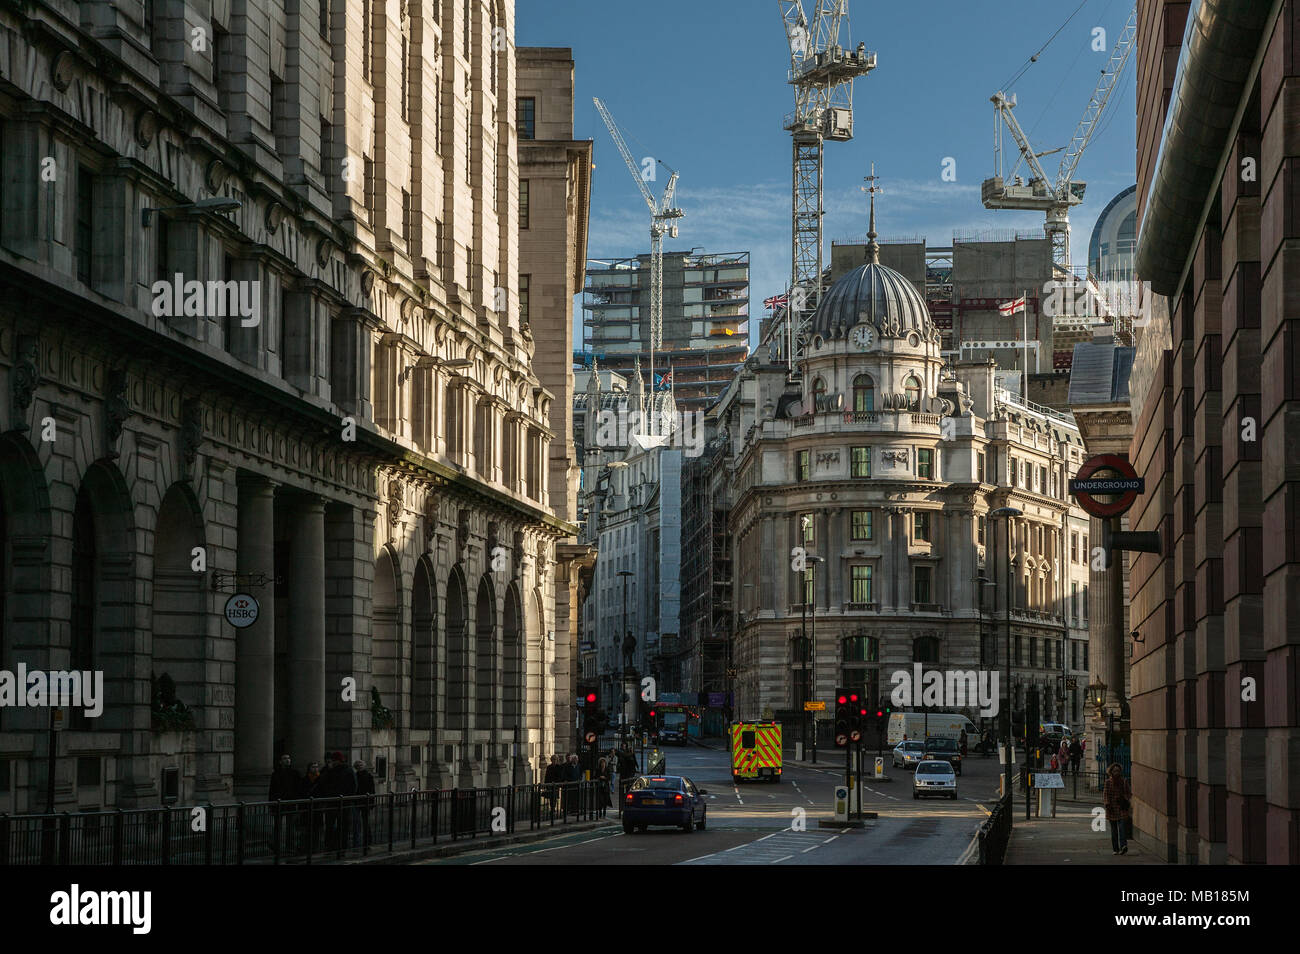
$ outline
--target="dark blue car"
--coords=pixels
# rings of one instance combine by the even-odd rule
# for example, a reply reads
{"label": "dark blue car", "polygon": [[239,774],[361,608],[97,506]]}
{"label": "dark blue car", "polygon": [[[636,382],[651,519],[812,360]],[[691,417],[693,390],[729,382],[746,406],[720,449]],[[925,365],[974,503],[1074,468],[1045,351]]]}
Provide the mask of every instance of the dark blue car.
{"label": "dark blue car", "polygon": [[694,827],[703,830],[706,826],[706,791],[697,788],[691,780],[678,776],[653,775],[636,777],[625,796],[623,806],[623,826],[625,833],[631,834],[635,829],[645,830],[650,826],[676,826],[689,833]]}

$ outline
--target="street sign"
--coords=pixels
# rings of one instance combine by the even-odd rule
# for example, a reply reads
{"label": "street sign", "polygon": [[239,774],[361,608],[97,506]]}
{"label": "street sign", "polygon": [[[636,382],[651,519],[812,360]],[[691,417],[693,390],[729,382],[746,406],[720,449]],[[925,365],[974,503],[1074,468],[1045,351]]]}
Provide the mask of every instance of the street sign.
{"label": "street sign", "polygon": [[592,743],[596,742],[597,736],[595,732],[590,731],[585,734],[585,739],[587,743]]}
{"label": "street sign", "polygon": [[[1076,497],[1081,508],[1091,515],[1100,518],[1119,516],[1129,510],[1139,494],[1145,493],[1145,481],[1136,472],[1131,463],[1122,457],[1112,454],[1102,454],[1091,457],[1081,465],[1075,477],[1069,481],[1069,491]],[[1106,504],[1094,498],[1093,494],[1110,495],[1119,495],[1118,499]],[[1104,472],[1114,475],[1098,477],[1093,475]]]}
{"label": "street sign", "polygon": [[1077,682],[1077,677],[1071,676],[1066,678],[1066,687],[1068,691],[1076,691],[1078,687]]}
{"label": "street sign", "polygon": [[246,628],[256,622],[260,611],[259,603],[251,594],[241,593],[236,593],[227,600],[224,610],[227,621],[236,628]]}
{"label": "street sign", "polygon": [[823,701],[805,701],[804,706],[804,711],[826,711],[826,703]]}

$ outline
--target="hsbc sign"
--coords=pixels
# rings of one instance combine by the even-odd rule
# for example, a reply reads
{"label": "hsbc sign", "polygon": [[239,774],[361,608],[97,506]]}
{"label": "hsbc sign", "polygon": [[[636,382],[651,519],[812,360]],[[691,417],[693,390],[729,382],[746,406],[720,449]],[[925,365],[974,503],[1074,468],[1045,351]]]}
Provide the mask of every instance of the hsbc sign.
{"label": "hsbc sign", "polygon": [[224,611],[227,621],[236,628],[245,628],[252,625],[257,619],[261,610],[257,601],[252,595],[241,593],[236,593],[227,600]]}

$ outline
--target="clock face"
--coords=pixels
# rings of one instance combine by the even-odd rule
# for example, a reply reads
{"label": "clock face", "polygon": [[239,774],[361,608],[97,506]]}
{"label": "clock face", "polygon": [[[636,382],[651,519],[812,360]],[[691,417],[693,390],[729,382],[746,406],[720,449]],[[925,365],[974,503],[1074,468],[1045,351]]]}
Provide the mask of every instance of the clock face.
{"label": "clock face", "polygon": [[876,344],[876,333],[873,327],[869,325],[863,324],[855,327],[851,333],[851,340],[855,347],[864,351],[874,348]]}

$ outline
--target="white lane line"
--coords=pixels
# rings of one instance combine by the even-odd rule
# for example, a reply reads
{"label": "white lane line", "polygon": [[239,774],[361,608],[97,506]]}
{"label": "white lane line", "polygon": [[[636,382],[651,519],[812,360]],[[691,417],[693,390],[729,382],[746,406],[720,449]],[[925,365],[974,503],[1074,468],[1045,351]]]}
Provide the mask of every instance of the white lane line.
{"label": "white lane line", "polygon": [[822,844],[828,844],[840,836],[839,835],[835,835],[826,839]]}
{"label": "white lane line", "polygon": [[[777,834],[779,834],[782,832],[775,832],[761,838],[757,839],[757,842],[761,842],[773,837]],[[784,830],[789,830],[788,828]]]}
{"label": "white lane line", "polygon": [[822,845],[813,845],[813,846],[803,849],[801,853],[807,853],[817,849]]}
{"label": "white lane line", "polygon": [[737,787],[733,785],[733,790],[739,804],[742,805],[744,804],[743,800],[741,799],[739,791]]}
{"label": "white lane line", "polygon": [[511,857],[515,854],[526,854],[541,853],[575,847],[614,837],[621,837],[625,833],[619,832],[611,835],[603,836],[568,845],[562,845],[538,849],[534,851],[523,851],[510,854],[503,854],[497,857],[487,859],[477,862],[472,862],[471,866],[483,864],[506,859]]}
{"label": "white lane line", "polygon": [[791,855],[787,855],[769,862],[769,864],[776,864],[794,857],[792,854]]}

